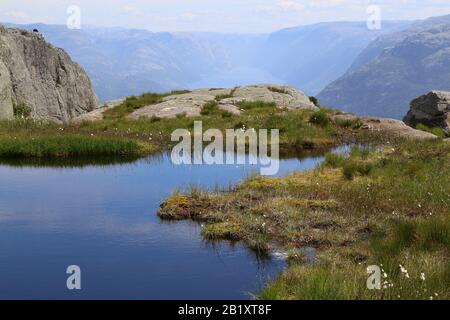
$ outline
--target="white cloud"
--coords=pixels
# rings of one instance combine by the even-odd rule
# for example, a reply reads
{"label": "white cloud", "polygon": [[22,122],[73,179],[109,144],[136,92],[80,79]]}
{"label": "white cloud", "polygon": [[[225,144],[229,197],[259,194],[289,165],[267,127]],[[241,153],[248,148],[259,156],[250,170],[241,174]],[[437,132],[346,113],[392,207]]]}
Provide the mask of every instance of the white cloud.
{"label": "white cloud", "polygon": [[29,17],[29,16],[26,12],[22,11],[10,11],[3,14],[7,17],[11,17],[10,18],[22,20],[30,18]]}
{"label": "white cloud", "polygon": [[181,19],[186,20],[190,20],[188,21],[194,20],[197,16],[197,15],[191,12],[185,12],[180,15],[180,16]]}
{"label": "white cloud", "polygon": [[138,7],[132,6],[124,6],[123,9],[124,12],[131,15],[141,15],[142,13],[142,12]]}
{"label": "white cloud", "polygon": [[287,11],[290,10],[300,11],[304,10],[305,6],[302,4],[296,1],[290,0],[284,0],[276,3],[275,6],[277,6],[277,7]]}
{"label": "white cloud", "polygon": [[379,5],[382,10],[383,19],[408,20],[450,14],[450,0],[266,0],[229,0],[223,1],[201,0],[52,0],[0,0],[1,5],[0,14],[0,20],[19,23],[38,22],[63,24],[67,21],[66,8],[74,2],[81,7],[84,24],[103,26],[116,26],[148,29],[154,31],[208,31],[231,32],[253,32],[260,33],[273,31],[281,28],[327,21],[365,21],[367,17],[366,8],[371,4]]}
{"label": "white cloud", "polygon": [[348,3],[353,1],[343,0],[314,0],[312,1],[308,1],[308,5],[310,8],[314,8],[325,9],[334,8],[347,4],[347,5],[351,3]]}

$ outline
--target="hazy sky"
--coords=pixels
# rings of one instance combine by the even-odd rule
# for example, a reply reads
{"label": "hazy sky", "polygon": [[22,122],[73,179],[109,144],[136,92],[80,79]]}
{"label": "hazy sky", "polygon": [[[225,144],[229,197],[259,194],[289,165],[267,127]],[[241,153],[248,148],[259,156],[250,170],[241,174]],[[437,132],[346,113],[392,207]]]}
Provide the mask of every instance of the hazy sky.
{"label": "hazy sky", "polygon": [[7,22],[24,23],[37,22],[65,24],[68,16],[67,9],[70,5],[76,5],[80,7],[82,24],[101,26],[116,26],[140,28],[156,31],[208,31],[231,32],[267,32],[286,27],[301,25],[324,21],[349,20],[366,20],[368,16],[366,10],[369,5],[379,5],[382,11],[382,19],[414,19],[440,15],[450,14],[450,0],[312,0],[127,0],[0,0],[0,21]]}

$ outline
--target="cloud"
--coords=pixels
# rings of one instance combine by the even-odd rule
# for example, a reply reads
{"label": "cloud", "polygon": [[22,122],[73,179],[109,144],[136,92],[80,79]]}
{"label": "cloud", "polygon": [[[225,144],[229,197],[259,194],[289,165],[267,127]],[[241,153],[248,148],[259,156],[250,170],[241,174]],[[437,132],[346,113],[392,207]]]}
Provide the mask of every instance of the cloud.
{"label": "cloud", "polygon": [[316,8],[325,9],[334,8],[345,5],[349,5],[350,4],[348,0],[313,0],[315,1],[310,1],[308,2],[308,6],[311,8]]}
{"label": "cloud", "polygon": [[137,8],[139,7],[131,6],[124,6],[123,9],[124,12],[131,15],[141,15],[142,13],[141,9]]}
{"label": "cloud", "polygon": [[185,12],[181,14],[180,17],[182,20],[186,20],[190,21],[194,20],[197,16],[197,15],[191,12]]}
{"label": "cloud", "polygon": [[296,11],[300,11],[304,10],[305,6],[302,4],[296,1],[290,0],[284,0],[276,3],[276,4],[274,5],[283,10],[288,11],[292,10]]}
{"label": "cloud", "polygon": [[381,6],[383,19],[410,20],[442,15],[450,13],[450,0],[444,0],[261,0],[231,0],[223,1],[201,0],[55,0],[0,0],[1,5],[0,14],[0,20],[11,22],[23,23],[40,22],[65,24],[67,19],[66,10],[68,6],[74,2],[82,8],[83,23],[98,26],[115,26],[146,29],[154,31],[196,31],[245,32],[264,33],[283,28],[328,21],[365,21],[368,17],[366,10],[369,5],[374,4]]}
{"label": "cloud", "polygon": [[22,20],[30,18],[29,17],[29,16],[26,12],[22,11],[10,11],[3,14],[7,17],[11,17],[10,18]]}

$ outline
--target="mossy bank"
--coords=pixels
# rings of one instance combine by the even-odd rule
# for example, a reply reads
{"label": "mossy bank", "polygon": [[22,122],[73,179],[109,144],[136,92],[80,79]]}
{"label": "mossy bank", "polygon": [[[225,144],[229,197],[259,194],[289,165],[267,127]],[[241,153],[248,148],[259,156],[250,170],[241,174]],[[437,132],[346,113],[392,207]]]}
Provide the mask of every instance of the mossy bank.
{"label": "mossy bank", "polygon": [[[203,222],[203,238],[212,241],[242,241],[259,254],[263,254],[275,247],[284,249],[289,255],[289,268],[260,294],[260,298],[271,299],[450,299],[450,144],[441,140],[428,141],[398,141],[376,149],[353,148],[349,155],[327,155],[324,164],[311,172],[297,173],[284,178],[250,178],[227,192],[210,192],[195,190],[185,194],[176,194],[162,203],[159,214],[162,219],[192,219]],[[367,290],[367,267],[372,265],[382,268],[382,290]],[[303,248],[314,247],[318,252],[312,265],[304,255]]]}

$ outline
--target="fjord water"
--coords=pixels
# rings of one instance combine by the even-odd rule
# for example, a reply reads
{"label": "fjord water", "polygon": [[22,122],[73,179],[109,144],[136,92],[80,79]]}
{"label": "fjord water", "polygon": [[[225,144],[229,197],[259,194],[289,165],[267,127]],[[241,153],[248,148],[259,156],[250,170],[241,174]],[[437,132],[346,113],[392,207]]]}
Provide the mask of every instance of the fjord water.
{"label": "fjord water", "polygon": [[[201,225],[193,222],[162,222],[156,215],[160,203],[174,191],[194,185],[210,188],[227,188],[251,174],[258,167],[228,165],[174,166],[166,153],[131,163],[110,165],[91,165],[78,167],[22,165],[0,164],[0,299],[247,299],[260,290],[266,281],[276,276],[284,265],[284,261],[275,257],[265,260],[259,259],[241,244],[232,245],[225,242],[209,244],[201,239]],[[314,168],[323,158],[310,156],[303,159],[280,160],[280,176],[289,172]],[[81,269],[81,290],[69,291],[66,286],[66,268],[70,265],[78,265]]]}

